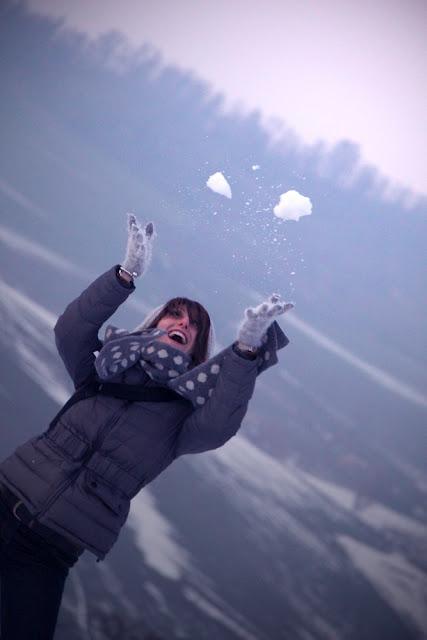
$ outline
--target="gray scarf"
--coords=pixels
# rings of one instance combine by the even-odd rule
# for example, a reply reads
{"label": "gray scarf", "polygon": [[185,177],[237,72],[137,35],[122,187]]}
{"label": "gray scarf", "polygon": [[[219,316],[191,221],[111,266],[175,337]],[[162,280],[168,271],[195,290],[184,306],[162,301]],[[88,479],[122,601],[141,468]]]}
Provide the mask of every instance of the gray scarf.
{"label": "gray scarf", "polygon": [[[108,324],[105,334],[104,344],[95,361],[95,367],[99,377],[104,381],[132,384],[139,384],[143,382],[145,372],[155,381],[171,389],[191,401],[194,407],[201,407],[213,393],[225,357],[229,347],[196,367],[191,368],[192,358],[179,349],[158,340],[160,336],[168,334],[164,330],[156,328],[146,329],[135,334]],[[270,326],[259,350],[257,360],[258,374],[278,362],[276,351],[287,345],[289,341],[275,320]]]}

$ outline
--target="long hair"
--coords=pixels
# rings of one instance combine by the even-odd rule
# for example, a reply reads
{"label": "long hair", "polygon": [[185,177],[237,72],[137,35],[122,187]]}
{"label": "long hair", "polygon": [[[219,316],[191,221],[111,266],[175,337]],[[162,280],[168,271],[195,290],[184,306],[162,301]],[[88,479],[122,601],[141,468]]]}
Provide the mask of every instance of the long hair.
{"label": "long hair", "polygon": [[153,328],[164,316],[169,314],[176,310],[185,306],[191,322],[195,322],[198,330],[191,356],[194,367],[204,362],[207,358],[210,331],[211,329],[211,323],[209,315],[205,308],[199,303],[184,297],[176,297],[169,300],[163,308],[145,328]]}

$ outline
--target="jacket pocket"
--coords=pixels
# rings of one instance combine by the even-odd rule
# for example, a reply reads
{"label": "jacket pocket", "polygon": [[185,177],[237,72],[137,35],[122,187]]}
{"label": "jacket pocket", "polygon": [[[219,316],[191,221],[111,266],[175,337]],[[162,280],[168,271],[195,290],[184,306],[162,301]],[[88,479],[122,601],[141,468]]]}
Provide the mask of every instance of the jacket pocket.
{"label": "jacket pocket", "polygon": [[52,429],[45,433],[46,442],[50,447],[59,452],[72,461],[81,461],[88,451],[90,446],[90,444],[82,435],[78,433],[71,427],[60,422]]}
{"label": "jacket pocket", "polygon": [[85,491],[115,514],[124,518],[126,518],[130,507],[130,501],[121,491],[109,485],[99,476],[92,471],[86,469],[84,477],[84,483]]}

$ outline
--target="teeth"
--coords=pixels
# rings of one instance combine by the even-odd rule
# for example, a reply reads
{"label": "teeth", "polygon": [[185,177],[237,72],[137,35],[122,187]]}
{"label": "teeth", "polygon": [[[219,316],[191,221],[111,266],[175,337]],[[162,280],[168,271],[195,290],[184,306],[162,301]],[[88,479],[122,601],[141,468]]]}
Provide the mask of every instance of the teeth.
{"label": "teeth", "polygon": [[182,344],[186,344],[186,338],[184,334],[182,332],[174,330],[168,334],[171,339],[175,334],[181,338],[182,342]]}

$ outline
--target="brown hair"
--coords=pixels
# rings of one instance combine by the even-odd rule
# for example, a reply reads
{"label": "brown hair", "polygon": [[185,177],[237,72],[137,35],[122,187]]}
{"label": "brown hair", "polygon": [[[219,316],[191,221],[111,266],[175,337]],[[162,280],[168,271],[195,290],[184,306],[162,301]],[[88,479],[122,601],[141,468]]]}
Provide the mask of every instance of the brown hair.
{"label": "brown hair", "polygon": [[191,356],[193,362],[192,366],[196,366],[207,360],[207,355],[211,323],[209,315],[205,308],[199,303],[184,297],[175,297],[167,302],[164,307],[150,323],[146,328],[154,328],[160,320],[165,316],[182,307],[186,307],[189,317],[191,322],[196,322],[198,330]]}

